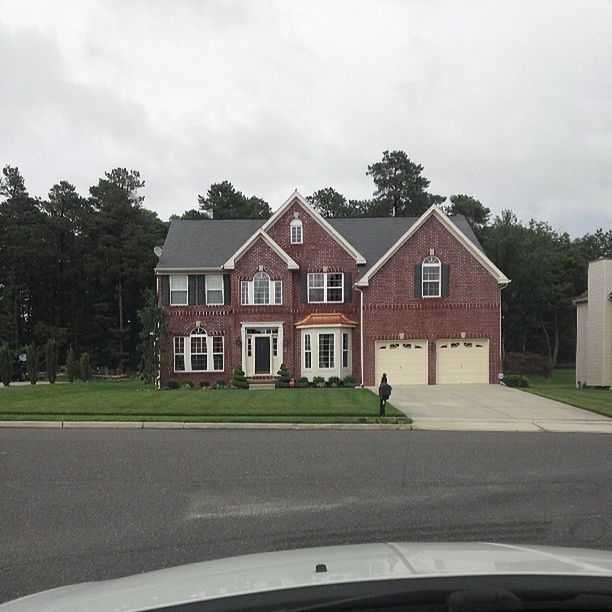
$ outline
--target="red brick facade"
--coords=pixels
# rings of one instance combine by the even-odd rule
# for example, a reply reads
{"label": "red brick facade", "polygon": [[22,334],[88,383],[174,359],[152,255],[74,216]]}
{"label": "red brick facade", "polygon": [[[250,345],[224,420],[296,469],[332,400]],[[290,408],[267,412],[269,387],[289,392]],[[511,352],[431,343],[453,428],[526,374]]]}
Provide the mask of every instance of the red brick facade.
{"label": "red brick facade", "polygon": [[[231,304],[224,306],[166,306],[170,335],[162,347],[162,380],[188,378],[196,382],[207,380],[212,383],[219,379],[229,380],[233,368],[242,362],[241,327],[243,323],[272,322],[283,324],[282,359],[296,379],[301,376],[301,359],[300,332],[294,325],[310,313],[341,313],[356,321],[360,321],[360,290],[353,289],[350,303],[309,304],[300,300],[300,273],[324,271],[351,273],[353,284],[360,278],[355,258],[297,202],[293,202],[266,232],[299,265],[299,270],[289,270],[286,262],[261,238],[236,262],[231,274]],[[370,280],[369,286],[364,287],[364,384],[375,385],[374,344],[376,340],[401,338],[427,339],[429,343],[429,384],[435,384],[435,340],[457,338],[464,332],[468,338],[488,338],[490,347],[489,368],[490,382],[495,382],[500,368],[500,288],[496,279],[436,218],[430,217]],[[210,335],[223,335],[225,344],[224,372],[174,373],[172,336],[187,336],[198,320]],[[414,265],[420,264],[431,248],[442,262],[450,264],[450,297],[434,298],[415,298],[413,281]],[[241,280],[251,280],[261,266],[273,280],[283,280],[283,305],[241,306],[240,284]],[[357,381],[361,380],[360,331],[358,327],[352,331],[352,372]],[[303,244],[291,244],[289,228],[296,212],[303,225]]]}

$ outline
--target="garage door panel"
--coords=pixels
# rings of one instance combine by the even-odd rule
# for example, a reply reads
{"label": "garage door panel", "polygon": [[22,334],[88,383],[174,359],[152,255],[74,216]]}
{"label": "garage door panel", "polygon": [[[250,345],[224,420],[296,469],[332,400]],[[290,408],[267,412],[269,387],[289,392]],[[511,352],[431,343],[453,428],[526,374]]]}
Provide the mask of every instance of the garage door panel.
{"label": "garage door panel", "polygon": [[391,340],[387,341],[377,341],[375,345],[376,383],[378,385],[384,372],[386,374],[390,385],[417,384],[427,384],[428,374],[427,341],[421,340]]}
{"label": "garage door panel", "polygon": [[436,342],[436,384],[489,383],[489,339],[454,339],[452,340],[444,340]]}

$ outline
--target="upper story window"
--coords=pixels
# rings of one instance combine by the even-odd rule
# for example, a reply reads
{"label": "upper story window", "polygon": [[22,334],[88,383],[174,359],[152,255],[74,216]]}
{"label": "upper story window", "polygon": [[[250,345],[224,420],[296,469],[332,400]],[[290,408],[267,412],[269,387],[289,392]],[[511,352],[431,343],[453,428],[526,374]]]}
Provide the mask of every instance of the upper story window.
{"label": "upper story window", "polygon": [[422,297],[441,297],[441,262],[437,257],[430,255],[423,260],[422,267]]}
{"label": "upper story window", "polygon": [[313,303],[344,302],[344,273],[308,273],[308,302]]}
{"label": "upper story window", "polygon": [[241,305],[278,305],[282,304],[282,281],[278,280],[271,280],[269,275],[266,272],[260,271],[256,273],[251,281],[241,281]]}
{"label": "upper story window", "polygon": [[188,275],[171,275],[169,280],[170,286],[170,305],[188,305]]}
{"label": "upper story window", "polygon": [[301,219],[293,219],[290,224],[290,240],[291,244],[303,244],[303,227]]}
{"label": "upper story window", "polygon": [[206,305],[220,305],[224,304],[224,288],[223,275],[206,275]]}

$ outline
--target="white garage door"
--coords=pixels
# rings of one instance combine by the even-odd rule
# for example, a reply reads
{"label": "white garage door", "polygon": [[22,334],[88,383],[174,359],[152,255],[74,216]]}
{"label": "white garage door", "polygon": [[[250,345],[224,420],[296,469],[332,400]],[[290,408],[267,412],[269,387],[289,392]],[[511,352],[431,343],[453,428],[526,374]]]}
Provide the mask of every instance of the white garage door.
{"label": "white garage door", "polygon": [[388,341],[377,341],[375,345],[376,385],[379,385],[383,373],[387,373],[389,385],[418,384],[428,384],[428,374],[427,341],[421,340],[390,340]]}
{"label": "white garage door", "polygon": [[489,341],[485,339],[471,340],[467,339],[438,341],[436,348],[436,384],[489,383]]}

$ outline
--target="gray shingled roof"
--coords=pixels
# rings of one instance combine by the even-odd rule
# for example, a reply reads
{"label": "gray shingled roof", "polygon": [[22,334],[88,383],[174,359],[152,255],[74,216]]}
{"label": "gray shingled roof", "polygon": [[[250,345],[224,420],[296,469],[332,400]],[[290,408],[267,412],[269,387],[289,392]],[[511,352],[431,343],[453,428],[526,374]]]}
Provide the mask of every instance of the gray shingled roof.
{"label": "gray shingled roof", "polygon": [[[249,219],[245,220],[173,220],[171,224],[158,265],[158,269],[183,269],[200,268],[209,269],[220,268],[258,228],[264,224],[264,220]],[[360,274],[364,274],[418,219],[417,217],[383,217],[381,218],[363,218],[329,219],[330,224],[367,259],[365,266],[360,266]],[[483,250],[467,221],[463,216],[455,216],[450,218],[479,249]]]}

